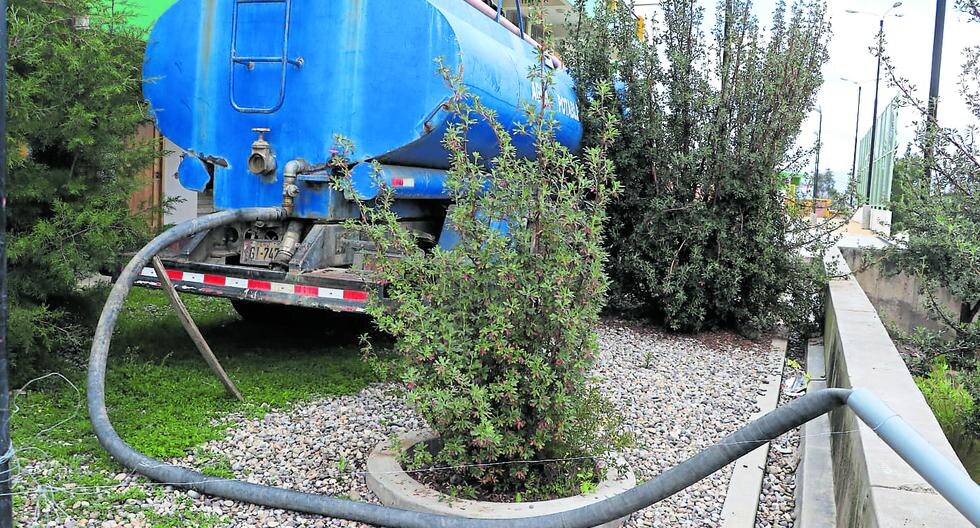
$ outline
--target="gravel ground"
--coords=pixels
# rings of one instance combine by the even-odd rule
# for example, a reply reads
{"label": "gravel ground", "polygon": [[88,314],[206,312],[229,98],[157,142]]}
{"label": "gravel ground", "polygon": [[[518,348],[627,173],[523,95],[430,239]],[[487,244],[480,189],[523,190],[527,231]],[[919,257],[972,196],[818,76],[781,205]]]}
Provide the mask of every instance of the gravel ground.
{"label": "gravel ground", "polygon": [[[605,394],[618,404],[627,423],[632,425],[637,444],[624,455],[641,483],[676,465],[740,427],[757,408],[758,392],[768,372],[779,368],[780,356],[771,350],[768,338],[756,343],[726,333],[702,334],[694,338],[663,335],[643,326],[608,321],[601,331],[602,358],[598,370]],[[720,517],[731,472],[729,466],[666,500],[633,515],[626,524],[630,527],[657,527],[716,526]]]}
{"label": "gravel ground", "polygon": [[[666,336],[642,325],[607,319],[600,329],[601,358],[596,370],[603,392],[619,407],[637,442],[623,454],[640,483],[679,463],[739,427],[756,408],[758,390],[767,373],[780,368],[780,356],[771,350],[768,338],[754,343],[726,333],[704,334],[694,337]],[[288,411],[268,413],[262,420],[242,420],[221,440],[205,444],[196,455],[173,462],[198,468],[223,458],[236,476],[243,480],[373,502],[377,500],[364,484],[365,457],[376,444],[395,434],[424,426],[401,402],[392,386],[374,385],[351,397],[339,397],[298,404]],[[130,511],[72,517],[77,508],[40,514],[41,523],[24,523],[29,526],[145,527],[153,513],[165,515],[180,509],[220,517],[219,526],[248,527],[292,527],[359,526],[353,523],[258,507],[146,483],[144,479],[120,473],[118,492],[128,487],[153,487],[146,499],[127,501]],[[717,526],[726,493],[731,466],[665,501],[631,516],[627,527]],[[792,510],[792,490],[783,477],[768,483],[764,500],[773,495],[774,512],[781,515],[784,502],[770,492],[785,491]]]}

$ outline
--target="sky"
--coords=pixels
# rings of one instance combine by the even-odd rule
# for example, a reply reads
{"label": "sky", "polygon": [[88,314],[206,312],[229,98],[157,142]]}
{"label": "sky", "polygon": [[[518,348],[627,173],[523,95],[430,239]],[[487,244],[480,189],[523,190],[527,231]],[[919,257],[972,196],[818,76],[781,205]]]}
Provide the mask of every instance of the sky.
{"label": "sky", "polygon": [[[875,43],[879,20],[896,0],[827,0],[829,17],[833,32],[829,46],[830,60],[823,66],[824,84],[817,96],[817,105],[823,109],[823,125],[820,172],[830,168],[835,174],[837,188],[844,188],[852,166],[855,122],[857,107],[857,86],[841,77],[861,82],[860,133],[861,138],[871,127],[875,83],[876,58],[869,49]],[[927,99],[929,82],[936,6],[934,0],[904,0],[901,6],[891,11],[884,23],[887,52],[894,60],[899,75],[908,78],[916,87],[921,100]],[[980,23],[971,23],[954,8],[954,0],[947,0],[938,113],[939,122],[945,126],[963,126],[971,122],[972,117],[958,92],[958,80],[965,47],[980,44]],[[912,110],[900,110],[898,139],[900,156],[913,138],[915,114]],[[804,124],[798,144],[810,146],[816,143],[818,118],[815,110]],[[768,27],[776,0],[756,0],[752,8],[763,27]],[[883,70],[879,96],[878,114],[898,91],[888,85]],[[709,25],[713,23],[716,0],[698,0],[705,8]],[[637,14],[647,16],[654,13],[657,7],[636,7]],[[848,9],[867,13],[850,14]]]}

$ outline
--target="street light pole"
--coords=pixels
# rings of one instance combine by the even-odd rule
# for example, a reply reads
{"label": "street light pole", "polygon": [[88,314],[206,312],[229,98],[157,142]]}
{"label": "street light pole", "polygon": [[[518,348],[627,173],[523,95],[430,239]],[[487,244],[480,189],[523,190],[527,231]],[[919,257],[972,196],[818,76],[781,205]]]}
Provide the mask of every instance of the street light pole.
{"label": "street light pole", "polygon": [[[852,167],[850,175],[852,183],[856,186],[857,175],[856,172],[856,164],[858,148],[859,135],[860,113],[862,94],[862,86],[859,82],[843,77],[840,79],[852,83],[858,86],[857,99],[857,106],[855,122],[854,144],[852,158]],[[854,205],[852,201],[850,205]]]}
{"label": "street light pole", "polygon": [[813,196],[813,210],[814,216],[816,219],[817,209],[818,188],[819,172],[819,167],[822,133],[822,108],[818,108],[819,121],[818,122],[818,132],[816,150],[812,198]]}
{"label": "street light pole", "polygon": [[854,145],[852,159],[852,168],[851,172],[852,178],[856,178],[856,164],[858,144],[861,98],[862,87],[859,83],[858,87],[857,106],[855,124]]}
{"label": "street light pole", "polygon": [[[898,1],[882,14],[879,21],[877,69],[875,83],[875,92],[871,133],[867,179],[865,200],[869,206],[871,202],[871,186],[874,160],[879,93],[880,77],[881,59],[883,52],[883,30],[884,20],[892,10],[901,6],[902,2]],[[858,13],[869,14],[864,12],[848,9],[848,13]],[[894,16],[901,17],[901,13]]]}
{"label": "street light pole", "polygon": [[930,120],[934,122],[936,117],[942,53],[946,0],[937,0],[934,31],[929,99],[929,104],[928,109]]}
{"label": "street light pole", "polygon": [[883,40],[883,28],[884,16],[879,20],[879,32],[878,39],[879,45],[877,63],[877,68],[875,86],[875,93],[873,107],[873,117],[871,131],[869,154],[868,169],[865,198],[867,205],[871,205],[871,192],[875,149],[876,129],[878,109],[879,93],[881,59],[883,51],[881,48]]}
{"label": "street light pole", "polygon": [[934,135],[937,123],[938,96],[943,42],[946,0],[937,0],[934,30],[930,85],[928,104],[928,115],[926,132],[925,157],[925,176],[929,178],[934,155]]}

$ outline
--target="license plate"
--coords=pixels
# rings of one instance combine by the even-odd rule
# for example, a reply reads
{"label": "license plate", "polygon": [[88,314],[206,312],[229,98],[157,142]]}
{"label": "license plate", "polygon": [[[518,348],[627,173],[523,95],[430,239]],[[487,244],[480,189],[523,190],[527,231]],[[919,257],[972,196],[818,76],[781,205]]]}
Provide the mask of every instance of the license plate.
{"label": "license plate", "polygon": [[242,264],[261,265],[267,265],[273,260],[277,253],[279,248],[279,241],[253,240],[249,239],[244,241],[240,260]]}

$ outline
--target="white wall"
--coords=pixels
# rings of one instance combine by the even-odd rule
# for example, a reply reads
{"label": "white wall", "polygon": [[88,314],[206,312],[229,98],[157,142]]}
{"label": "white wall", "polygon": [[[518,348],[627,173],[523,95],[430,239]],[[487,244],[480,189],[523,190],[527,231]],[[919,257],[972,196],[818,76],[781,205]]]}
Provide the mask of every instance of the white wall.
{"label": "white wall", "polygon": [[196,192],[184,188],[179,182],[177,176],[177,169],[181,160],[181,153],[177,146],[168,139],[164,138],[164,147],[165,155],[163,165],[163,194],[165,199],[180,198],[172,206],[171,210],[164,214],[164,225],[174,224],[195,218],[198,213],[198,197]]}

